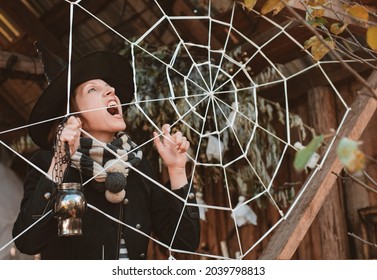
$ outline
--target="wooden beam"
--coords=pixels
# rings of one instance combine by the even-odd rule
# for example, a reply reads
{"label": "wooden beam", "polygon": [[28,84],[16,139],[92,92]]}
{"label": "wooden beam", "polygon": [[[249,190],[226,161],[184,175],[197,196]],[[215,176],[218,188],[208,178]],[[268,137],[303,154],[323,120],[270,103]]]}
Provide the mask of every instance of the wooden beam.
{"label": "wooden beam", "polygon": [[57,54],[63,47],[61,43],[39,20],[32,12],[28,10],[24,4],[19,0],[11,0],[13,1],[5,0],[0,0],[0,6],[6,15],[7,16],[12,18],[15,23],[16,21],[18,26],[23,33],[34,40],[38,40],[42,42],[48,48]]}
{"label": "wooden beam", "polygon": [[[349,257],[347,229],[346,218],[343,211],[344,207],[342,202],[343,192],[343,186],[336,181],[331,188],[328,195],[320,209],[313,224],[310,228],[310,236],[315,236],[313,244],[317,244],[317,248],[318,255],[312,255],[312,258],[323,259],[348,259]],[[310,109],[308,113],[309,117],[309,123],[315,130],[318,134],[325,134],[329,132],[331,128],[337,127],[337,113],[335,109],[336,97],[332,90],[329,86],[319,86],[309,90],[307,98],[307,104]]]}
{"label": "wooden beam", "polygon": [[[290,259],[296,250],[333,186],[337,178],[332,172],[337,174],[341,171],[343,167],[336,155],[336,149],[332,149],[329,154],[321,170],[316,173],[310,182],[298,203],[286,220],[281,223],[275,230],[267,246],[260,256],[260,259]],[[358,140],[375,112],[377,107],[377,101],[374,97],[370,97],[371,93],[364,88],[351,106],[352,110],[339,133],[339,136],[334,143],[334,147],[337,146],[342,136],[346,136],[351,139]],[[368,82],[376,93],[377,85],[377,71],[374,71],[368,79]]]}
{"label": "wooden beam", "polygon": [[[280,70],[285,77],[293,77],[288,79],[289,95],[290,103],[294,102],[308,92],[312,87],[325,86],[329,85],[328,79],[326,77],[319,67],[313,67],[306,71],[303,70],[313,64],[313,62],[308,56],[295,59],[285,64]],[[351,80],[356,80],[352,73],[343,67],[342,67],[340,63],[329,63],[327,64],[322,64],[322,68],[328,77],[337,88],[341,84],[347,83]],[[278,83],[259,88],[259,94],[265,98],[277,102],[284,102],[284,96],[282,93],[285,91],[283,83]],[[353,63],[347,63],[358,73],[365,78],[369,76],[373,70],[371,66],[362,62],[357,62]],[[263,71],[262,73],[254,77],[255,81],[260,80],[263,75]],[[298,72],[303,72],[299,75],[295,76]]]}
{"label": "wooden beam", "polygon": [[[181,35],[185,41],[190,41],[197,44],[207,45],[208,37],[208,27],[204,23],[199,20],[195,21],[194,20],[186,22],[190,23],[188,25],[182,24],[180,30]],[[193,12],[184,0],[179,0],[174,3],[172,10],[175,15],[184,16],[191,16],[195,15]],[[217,39],[212,37],[211,40],[211,44],[213,49],[221,49],[222,45]]]}
{"label": "wooden beam", "polygon": [[[41,17],[41,22],[46,26],[54,27],[54,33],[56,37],[61,37],[69,33],[70,27],[69,21],[70,15],[70,7],[67,2],[63,1],[56,4],[51,10]],[[109,5],[109,0],[97,0],[95,1],[83,1],[79,5],[83,7],[92,13],[96,14],[106,8],[107,5]],[[92,18],[90,15],[77,6],[75,6],[73,25],[77,26]]]}
{"label": "wooden beam", "polygon": [[39,59],[29,56],[23,55],[18,53],[14,53],[2,51],[0,51],[0,69],[4,76],[4,71],[9,71],[11,72],[6,74],[12,77],[15,72],[20,77],[24,76],[25,78],[30,79],[30,75],[40,76],[44,74],[44,72]]}

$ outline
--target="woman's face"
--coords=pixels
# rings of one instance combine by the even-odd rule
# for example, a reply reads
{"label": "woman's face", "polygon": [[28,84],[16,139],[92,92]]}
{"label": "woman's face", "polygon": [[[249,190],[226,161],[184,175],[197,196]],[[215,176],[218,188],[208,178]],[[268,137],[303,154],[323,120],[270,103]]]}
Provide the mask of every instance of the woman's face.
{"label": "woman's face", "polygon": [[76,88],[74,97],[77,111],[81,112],[79,116],[82,122],[82,128],[91,135],[97,139],[104,142],[109,142],[113,139],[115,132],[123,131],[126,127],[123,116],[121,104],[119,99],[115,94],[115,89],[109,85],[104,81],[100,79],[95,79],[84,82]]}

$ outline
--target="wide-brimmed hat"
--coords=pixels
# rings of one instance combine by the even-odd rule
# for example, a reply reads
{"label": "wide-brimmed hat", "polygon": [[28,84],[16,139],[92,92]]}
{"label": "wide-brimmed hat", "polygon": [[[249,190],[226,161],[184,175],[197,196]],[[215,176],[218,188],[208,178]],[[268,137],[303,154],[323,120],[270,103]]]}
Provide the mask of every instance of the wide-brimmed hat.
{"label": "wide-brimmed hat", "polygon": [[[66,114],[67,108],[67,88],[68,64],[50,54],[46,55],[46,50],[41,51],[42,46],[36,45],[41,58],[48,84],[47,88],[43,92],[34,106],[29,118],[29,135],[35,143],[42,148],[51,149],[51,144],[48,140],[48,136],[53,125],[58,120],[63,119]],[[128,104],[133,98],[134,89],[133,78],[133,71],[131,66],[127,59],[119,54],[111,51],[98,51],[88,54],[76,60],[71,63],[71,78],[70,95],[78,85],[89,80],[96,79],[101,79],[105,81],[113,87],[122,104]]]}

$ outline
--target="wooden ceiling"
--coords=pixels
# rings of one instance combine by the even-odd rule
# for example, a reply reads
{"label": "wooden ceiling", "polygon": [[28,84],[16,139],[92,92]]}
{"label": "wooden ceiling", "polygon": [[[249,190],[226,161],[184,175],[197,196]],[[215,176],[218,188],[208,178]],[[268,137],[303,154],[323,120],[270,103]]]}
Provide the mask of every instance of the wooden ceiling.
{"label": "wooden ceiling", "polygon": [[[142,34],[149,34],[143,39],[146,43],[159,47],[177,44],[177,32],[184,41],[205,45],[208,40],[208,27],[205,20],[188,21],[180,20],[174,21],[175,31],[164,16],[187,16],[198,15],[205,12],[206,1],[194,0],[159,0],[157,5],[155,0],[90,0],[74,1],[52,0],[0,0],[0,140],[9,143],[28,132],[21,128],[27,124],[31,109],[46,84],[42,69],[34,47],[34,41],[38,41],[67,61],[68,56],[70,27],[70,1],[79,5],[72,5],[74,13],[72,31],[72,51],[73,59],[91,51],[103,49],[118,51],[122,50],[128,40],[133,41],[139,39]],[[236,5],[233,21],[233,26],[248,38],[260,46],[280,30],[277,27],[253,13],[243,9],[241,5]],[[273,63],[280,64],[293,63],[303,55],[296,44],[281,35],[268,45],[263,51]],[[232,0],[214,0],[212,4],[213,19],[226,22],[230,22]],[[211,44],[214,48],[221,48],[227,37],[229,27],[221,24],[213,24]],[[285,31],[301,43],[313,35],[298,22],[292,22]],[[254,52],[254,48],[236,33],[232,33],[227,48],[230,50],[242,46],[244,52]],[[266,59],[259,57],[254,64],[252,73],[256,75],[269,65]],[[292,16],[286,11],[270,18],[282,25],[287,24]],[[149,33],[148,32],[161,18],[165,20]],[[349,77],[343,75],[339,80]]]}

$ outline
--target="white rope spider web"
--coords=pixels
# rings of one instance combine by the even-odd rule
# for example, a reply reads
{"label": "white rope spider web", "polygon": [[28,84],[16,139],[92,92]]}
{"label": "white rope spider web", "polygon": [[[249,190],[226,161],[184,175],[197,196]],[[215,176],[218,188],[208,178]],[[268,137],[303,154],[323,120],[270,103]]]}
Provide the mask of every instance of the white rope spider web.
{"label": "white rope spider web", "polygon": [[[218,169],[228,200],[221,205],[201,204],[196,205],[201,209],[227,212],[232,219],[236,238],[239,249],[236,256],[221,255],[210,252],[188,252],[172,248],[172,244],[165,244],[135,228],[111,217],[92,205],[88,207],[145,236],[168,250],[172,259],[174,253],[181,253],[195,256],[222,259],[234,258],[243,259],[264,240],[283,220],[287,218],[310,182],[310,177],[292,202],[290,207],[284,211],[273,194],[273,186],[289,150],[296,150],[291,140],[291,114],[289,104],[289,82],[294,78],[301,75],[314,68],[319,69],[336,97],[346,109],[337,131],[339,131],[350,109],[342,97],[326,72],[325,65],[340,62],[331,60],[315,62],[293,73],[287,73],[269,58],[264,52],[264,48],[281,35],[295,44],[301,52],[304,48],[287,30],[293,22],[286,22],[283,26],[255,11],[250,11],[275,28],[275,34],[259,45],[232,26],[237,3],[233,4],[231,15],[228,22],[212,17],[213,9],[209,0],[203,15],[185,16],[168,15],[156,0],[152,1],[162,15],[147,31],[134,41],[124,36],[82,5],[80,0],[75,2],[66,1],[71,7],[69,53],[69,61],[72,55],[72,44],[73,16],[75,9],[81,9],[89,14],[94,19],[126,42],[130,49],[133,66],[135,70],[133,79],[135,84],[134,101],[126,105],[134,110],[147,121],[150,126],[161,133],[160,127],[149,110],[151,106],[170,105],[175,114],[170,124],[184,129],[185,134],[189,132],[193,141],[192,150],[188,155],[189,161],[192,165],[190,186],[196,187],[195,176],[200,170]],[[248,206],[255,205],[261,197],[267,197],[279,217],[275,223],[259,236],[255,237],[252,245],[247,247],[243,244],[238,223],[240,218],[237,214]],[[261,116],[268,113],[261,109],[258,93],[260,89],[270,87],[278,84],[283,86],[284,116],[285,129],[280,137],[265,122]],[[140,53],[156,61],[165,77],[165,92],[157,92],[149,95],[140,91],[141,86],[138,79],[140,62],[138,57]],[[237,205],[232,198],[233,193],[229,170],[234,170],[241,161],[253,178],[260,186],[260,190]],[[162,26],[168,26],[175,37],[175,48],[168,58],[160,58],[144,46],[148,36]],[[281,148],[278,158],[269,165],[272,170],[268,173],[260,173],[266,163],[254,162],[255,156],[250,154],[259,152],[254,148],[260,134],[273,143],[277,143]],[[187,42],[175,25],[180,21],[202,22],[207,27],[208,35],[206,44]],[[236,36],[255,51],[243,61],[239,61],[228,47],[230,39]],[[251,75],[249,68],[256,58],[263,58],[275,76],[272,80],[260,80],[258,76]],[[215,37],[212,31],[215,25],[221,26],[228,31],[220,48],[214,46]],[[213,148],[219,152],[215,161],[204,160],[201,156],[211,140],[215,143]],[[224,156],[228,139],[232,138],[239,153],[230,158]],[[311,176],[320,171],[335,139],[335,134]],[[160,182],[141,173],[133,167],[129,167],[181,200],[186,206],[192,205],[165,188]],[[45,175],[46,173],[5,143],[0,143]],[[239,126],[246,123],[248,128],[247,133],[239,133]],[[153,139],[140,143],[140,147],[151,145]],[[252,105],[248,112],[245,108],[245,99]],[[248,82],[239,83],[238,78],[241,74]],[[2,250],[15,240],[4,245],[0,244]],[[69,113],[69,99],[66,112]],[[310,53],[305,49],[306,54],[310,57]],[[200,190],[205,192],[206,185]],[[68,89],[71,82],[68,78]],[[12,130],[28,127],[24,126]],[[181,67],[182,62],[186,67]],[[89,137],[93,137],[83,131]],[[0,132],[5,133],[13,130]]]}

